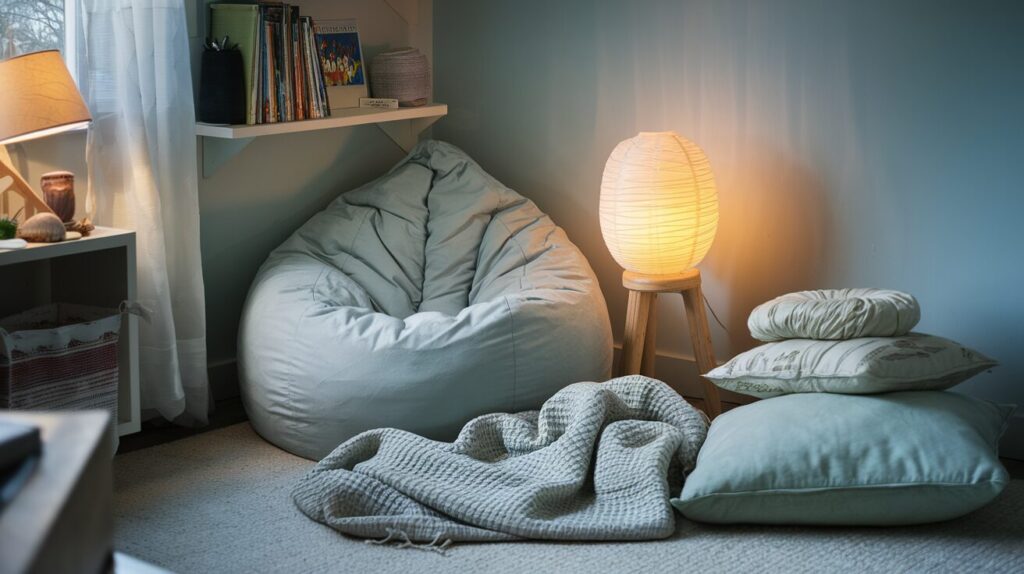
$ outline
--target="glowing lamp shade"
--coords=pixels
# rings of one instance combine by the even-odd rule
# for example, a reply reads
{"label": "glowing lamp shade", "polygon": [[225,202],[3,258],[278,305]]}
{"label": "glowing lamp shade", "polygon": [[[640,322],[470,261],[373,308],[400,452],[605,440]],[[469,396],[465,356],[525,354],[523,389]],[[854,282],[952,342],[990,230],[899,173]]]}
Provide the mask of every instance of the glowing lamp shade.
{"label": "glowing lamp shade", "polygon": [[88,110],[58,50],[30,53],[0,62],[0,144],[11,144],[74,129],[86,128],[91,118]]}
{"label": "glowing lamp shade", "polygon": [[603,175],[600,200],[600,225],[605,242],[615,260],[626,270],[647,275],[665,275],[681,273],[697,265],[706,256],[715,236],[718,219],[718,203],[715,183],[708,159],[697,145],[674,132],[642,132],[636,136],[619,143],[609,157]]}

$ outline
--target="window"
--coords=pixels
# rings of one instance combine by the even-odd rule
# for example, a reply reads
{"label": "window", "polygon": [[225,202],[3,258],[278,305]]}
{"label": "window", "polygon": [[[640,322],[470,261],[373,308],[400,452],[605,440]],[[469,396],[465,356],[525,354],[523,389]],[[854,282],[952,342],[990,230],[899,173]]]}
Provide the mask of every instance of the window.
{"label": "window", "polygon": [[35,51],[53,49],[63,50],[65,46],[65,9],[64,0],[0,0],[0,58],[6,58]]}

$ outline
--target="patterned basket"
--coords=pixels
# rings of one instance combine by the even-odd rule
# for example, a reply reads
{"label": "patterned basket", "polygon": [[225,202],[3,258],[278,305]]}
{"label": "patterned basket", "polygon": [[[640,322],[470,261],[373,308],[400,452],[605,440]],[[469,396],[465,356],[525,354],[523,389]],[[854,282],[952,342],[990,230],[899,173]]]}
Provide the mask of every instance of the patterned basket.
{"label": "patterned basket", "polygon": [[121,316],[118,310],[67,304],[50,304],[0,320],[0,408],[17,409],[62,410],[103,409],[109,411],[116,426],[118,395],[118,344]]}

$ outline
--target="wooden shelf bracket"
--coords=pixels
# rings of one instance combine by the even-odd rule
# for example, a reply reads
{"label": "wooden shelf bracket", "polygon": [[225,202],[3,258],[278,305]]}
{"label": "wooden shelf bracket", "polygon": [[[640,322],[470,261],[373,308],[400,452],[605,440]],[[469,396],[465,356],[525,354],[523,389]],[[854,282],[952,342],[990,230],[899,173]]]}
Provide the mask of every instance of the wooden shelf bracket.
{"label": "wooden shelf bracket", "polygon": [[420,135],[441,117],[439,116],[430,117],[376,124],[378,128],[397,144],[401,149],[407,153],[418,143]]}
{"label": "wooden shelf bracket", "polygon": [[255,138],[251,137],[234,139],[229,139],[210,137],[202,137],[200,144],[202,148],[202,172],[204,178],[210,178],[226,163],[250,144]]}

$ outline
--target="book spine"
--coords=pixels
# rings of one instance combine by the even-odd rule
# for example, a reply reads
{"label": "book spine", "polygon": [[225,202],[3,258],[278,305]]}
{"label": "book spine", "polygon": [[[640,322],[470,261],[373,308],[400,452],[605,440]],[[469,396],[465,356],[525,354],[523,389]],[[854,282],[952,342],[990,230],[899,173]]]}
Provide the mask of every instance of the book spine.
{"label": "book spine", "polygon": [[267,39],[266,47],[267,53],[267,79],[266,83],[267,97],[267,123],[277,123],[279,119],[278,110],[279,94],[277,88],[277,74],[275,42],[275,31],[273,22],[266,23]]}
{"label": "book spine", "polygon": [[261,19],[257,10],[256,16],[253,19],[253,28],[252,28],[254,43],[252,47],[253,53],[250,64],[250,79],[249,91],[247,95],[247,124],[252,125],[259,123],[260,114],[258,113],[260,102],[259,97],[260,59],[259,55],[260,43],[260,29]]}
{"label": "book spine", "polygon": [[280,19],[274,23],[273,37],[274,37],[273,47],[274,53],[274,73],[276,97],[276,113],[278,121],[286,121],[287,117],[285,112],[287,104],[286,100],[283,64],[282,35],[282,25]]}
{"label": "book spine", "polygon": [[281,59],[282,77],[284,92],[285,105],[283,110],[286,121],[293,121],[295,117],[294,94],[293,89],[292,78],[294,71],[292,63],[291,20],[291,6],[287,4],[283,5],[282,20],[282,29],[281,40],[282,44]]}
{"label": "book spine", "polygon": [[319,44],[318,35],[316,32],[316,27],[314,22],[313,32],[317,73],[318,77],[318,87],[323,105],[324,117],[330,117],[330,104],[329,97],[327,92],[323,68],[323,62]]}
{"label": "book spine", "polygon": [[304,17],[301,24],[301,28],[306,78],[306,84],[307,102],[312,118],[321,118],[318,105],[318,96],[315,89],[316,76],[313,70],[314,60],[312,56],[311,29],[310,18]]}
{"label": "book spine", "polygon": [[260,52],[259,61],[260,59],[259,86],[259,123],[268,123],[269,119],[269,103],[267,87],[268,69],[267,36],[267,24],[261,13],[260,22],[260,35],[259,48]]}
{"label": "book spine", "polygon": [[306,118],[306,111],[304,99],[302,55],[299,38],[299,10],[297,6],[292,6],[290,24],[291,36],[292,60],[291,64],[293,69],[292,83],[294,96],[295,114],[295,119],[301,120]]}
{"label": "book spine", "polygon": [[321,118],[325,117],[323,98],[320,88],[322,80],[314,30],[314,22],[310,19],[307,23],[307,43],[309,55],[310,82],[310,86],[312,97],[315,103],[317,117]]}

